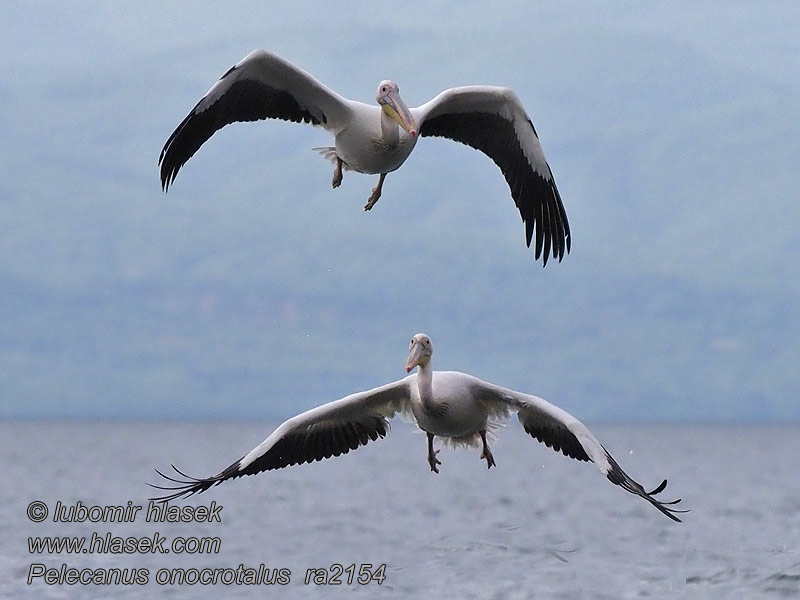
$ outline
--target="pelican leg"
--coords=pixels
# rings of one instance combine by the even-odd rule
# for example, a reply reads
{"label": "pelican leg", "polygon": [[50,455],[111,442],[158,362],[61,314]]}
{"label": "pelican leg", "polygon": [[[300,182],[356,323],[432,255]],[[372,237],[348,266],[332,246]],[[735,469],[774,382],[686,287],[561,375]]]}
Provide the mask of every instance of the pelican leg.
{"label": "pelican leg", "polygon": [[365,211],[369,211],[377,202],[381,195],[383,183],[387,173],[381,173],[378,184],[374,189],[373,187],[372,193],[368,200],[367,204],[364,206]]}
{"label": "pelican leg", "polygon": [[332,182],[332,186],[334,189],[339,187],[341,185],[343,178],[343,162],[337,155],[336,160],[336,165],[334,173]]}
{"label": "pelican leg", "polygon": [[428,443],[428,461],[432,471],[438,474],[439,472],[437,465],[442,464],[440,460],[436,456],[440,450],[433,450],[433,443],[434,435],[430,433],[427,433]]}
{"label": "pelican leg", "polygon": [[492,466],[496,466],[496,464],[492,454],[488,447],[486,439],[486,431],[484,430],[479,431],[482,440],[483,448],[480,458],[486,460],[487,464],[487,468],[491,468]]}

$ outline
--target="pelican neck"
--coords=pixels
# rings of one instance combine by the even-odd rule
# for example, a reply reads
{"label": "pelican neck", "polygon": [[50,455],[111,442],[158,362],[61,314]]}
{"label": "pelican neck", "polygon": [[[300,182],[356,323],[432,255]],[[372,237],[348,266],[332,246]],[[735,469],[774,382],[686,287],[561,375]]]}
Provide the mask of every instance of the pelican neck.
{"label": "pelican neck", "polygon": [[423,406],[429,409],[432,407],[433,403],[432,380],[433,372],[430,361],[424,365],[418,365],[417,370],[417,385],[418,387],[420,400]]}
{"label": "pelican neck", "polygon": [[383,141],[389,146],[396,146],[399,142],[400,138],[399,131],[399,127],[396,122],[381,109],[381,130]]}

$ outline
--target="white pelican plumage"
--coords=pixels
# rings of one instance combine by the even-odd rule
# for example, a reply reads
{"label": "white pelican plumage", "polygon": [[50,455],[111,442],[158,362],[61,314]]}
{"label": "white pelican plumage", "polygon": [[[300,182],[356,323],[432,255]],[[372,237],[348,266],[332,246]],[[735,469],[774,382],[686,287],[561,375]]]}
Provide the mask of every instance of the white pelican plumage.
{"label": "white pelican plumage", "polygon": [[570,249],[571,240],[568,220],[556,185],[533,125],[512,89],[490,86],[470,86],[448,89],[420,107],[409,109],[400,97],[398,85],[388,80],[380,82],[376,98],[378,107],[345,99],[293,64],[265,50],[255,50],[231,68],[203,97],[167,140],[159,158],[162,187],[166,191],[173,182],[179,170],[216,131],[230,123],[274,118],[323,126],[335,137],[335,147],[316,148],[334,163],[333,188],[341,185],[343,169],[381,176],[364,209],[369,211],[379,199],[386,174],[399,168],[409,156],[420,136],[440,136],[464,143],[485,153],[501,168],[524,223],[529,248],[536,231],[535,258],[542,256],[545,266],[550,253],[560,261]]}
{"label": "white pelican plumage", "polygon": [[451,371],[432,371],[431,360],[433,349],[430,337],[422,332],[412,337],[406,367],[408,373],[416,366],[418,372],[393,383],[350,395],[307,411],[284,422],[258,446],[215,476],[204,478],[193,478],[172,467],[184,480],[158,473],[177,486],[152,486],[172,493],[154,500],[167,501],[201,492],[230,479],[341,455],[387,435],[389,428],[388,420],[398,413],[406,415],[427,433],[429,466],[433,472],[439,473],[438,465],[442,464],[432,443],[437,436],[455,445],[481,446],[481,457],[489,468],[497,465],[487,443],[486,434],[495,422],[515,411],[526,432],[552,449],[574,459],[593,462],[611,482],[646,500],[674,521],[681,521],[674,513],[688,512],[670,507],[681,500],[663,502],[653,497],[666,488],[666,479],[650,493],[625,473],[614,459],[589,430],[573,416],[541,398],[499,387],[463,373]]}

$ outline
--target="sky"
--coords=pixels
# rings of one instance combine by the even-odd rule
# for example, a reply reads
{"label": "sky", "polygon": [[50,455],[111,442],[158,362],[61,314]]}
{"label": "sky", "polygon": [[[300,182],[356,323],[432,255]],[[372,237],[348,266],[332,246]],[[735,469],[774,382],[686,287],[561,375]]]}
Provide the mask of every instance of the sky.
{"label": "sky", "polygon": [[[73,3],[4,2],[0,8],[0,319],[0,417],[11,419],[275,419],[403,377],[408,340],[420,330],[434,338],[436,368],[461,370],[497,384],[544,397],[588,422],[796,422],[800,417],[800,234],[798,142],[800,132],[800,12],[795,3],[507,3],[495,8],[478,2],[402,3],[208,3],[98,2],[90,12]],[[324,129],[275,121],[232,125],[217,133],[182,169],[169,193],[161,192],[156,159],[167,137],[219,76],[253,49],[261,46],[287,58],[348,98],[371,103],[380,80],[395,79],[410,106],[421,105],[444,88],[470,84],[499,84],[515,89],[536,127],[566,208],[573,236],[570,256],[543,269],[524,242],[524,230],[501,173],[486,156],[450,141],[425,138],[402,168],[387,177],[380,202],[367,214],[362,207],[378,178],[346,172],[341,188],[331,190],[332,167],[311,148],[332,143]]]}

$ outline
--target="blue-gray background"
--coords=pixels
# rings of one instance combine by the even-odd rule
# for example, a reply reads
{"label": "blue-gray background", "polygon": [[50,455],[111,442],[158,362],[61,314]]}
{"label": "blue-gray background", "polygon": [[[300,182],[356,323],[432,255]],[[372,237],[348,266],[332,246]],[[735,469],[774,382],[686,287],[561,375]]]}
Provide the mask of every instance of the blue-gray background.
{"label": "blue-gray background", "polygon": [[[463,370],[502,385],[541,395],[588,421],[776,422],[800,420],[800,265],[798,138],[800,129],[800,13],[795,2],[737,3],[521,3],[489,8],[485,3],[294,3],[68,3],[2,2],[0,13],[0,417],[275,418],[401,377],[408,339],[421,329],[434,337],[437,367]],[[203,93],[234,63],[257,46],[282,54],[349,98],[371,102],[380,79],[394,78],[410,106],[422,104],[445,87],[479,82],[514,87],[536,125],[566,206],[573,235],[572,254],[542,269],[525,246],[523,227],[498,168],[476,151],[445,140],[423,139],[405,165],[387,178],[382,199],[369,214],[361,209],[377,177],[346,173],[342,188],[330,190],[331,166],[310,148],[331,143],[325,130],[277,122],[234,125],[215,135],[184,168],[167,196],[161,192],[156,163],[163,142]]]}

